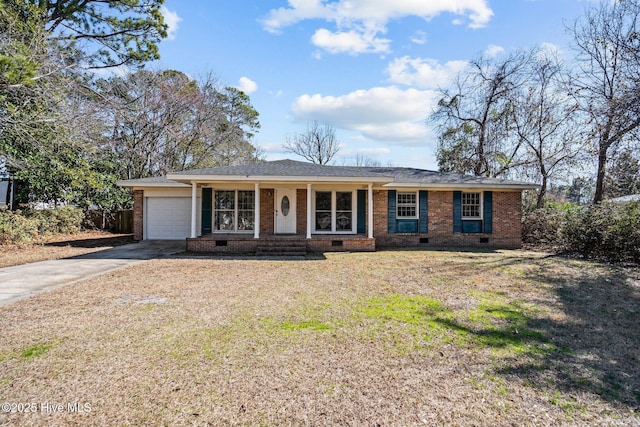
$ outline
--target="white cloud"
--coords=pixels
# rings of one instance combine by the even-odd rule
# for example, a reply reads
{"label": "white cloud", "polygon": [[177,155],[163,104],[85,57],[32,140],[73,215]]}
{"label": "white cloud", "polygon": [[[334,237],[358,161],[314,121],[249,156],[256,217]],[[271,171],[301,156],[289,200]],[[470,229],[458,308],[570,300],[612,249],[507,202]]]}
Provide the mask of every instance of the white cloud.
{"label": "white cloud", "polygon": [[166,23],[168,27],[167,32],[167,40],[174,40],[176,36],[178,28],[179,28],[179,24],[182,20],[182,18],[178,16],[177,12],[171,11],[164,5],[162,5],[160,11],[164,19],[165,25]]}
{"label": "white cloud", "polygon": [[540,44],[540,47],[542,51],[548,54],[555,55],[561,55],[563,52],[562,48],[558,45],[552,43],[544,42]]}
{"label": "white cloud", "polygon": [[466,22],[470,28],[478,28],[486,26],[493,14],[486,0],[431,0],[427,1],[405,0],[339,0],[331,2],[326,0],[288,0],[288,7],[272,9],[262,23],[264,29],[275,34],[300,21],[318,19],[336,24],[336,31],[321,29],[316,32],[312,40],[315,45],[334,53],[346,52],[351,54],[377,52],[384,52],[388,50],[389,40],[377,38],[378,34],[386,32],[386,25],[390,20],[413,16],[417,16],[427,20],[444,13],[450,13],[458,16],[457,21]]}
{"label": "white cloud", "polygon": [[427,41],[427,34],[423,31],[417,31],[411,39],[412,42],[416,44],[421,45],[425,44]]}
{"label": "white cloud", "polygon": [[330,53],[346,53],[354,55],[361,53],[384,53],[389,52],[389,48],[390,40],[376,37],[378,30],[368,30],[362,31],[356,30],[332,32],[324,28],[316,31],[312,38],[312,43],[316,46]]}
{"label": "white cloud", "polygon": [[239,84],[238,88],[248,95],[254,92],[258,89],[258,84],[247,77],[241,77],[239,80]]}
{"label": "white cloud", "polygon": [[500,46],[491,44],[493,45],[488,46],[484,53],[484,55],[490,58],[494,58],[501,54],[505,52],[504,48]]}
{"label": "white cloud", "polygon": [[389,64],[386,71],[390,76],[389,80],[394,83],[425,88],[434,88],[447,86],[455,75],[466,67],[468,63],[462,60],[450,61],[444,64],[440,64],[437,60],[425,58],[411,58],[407,56],[396,59]]}
{"label": "white cloud", "polygon": [[337,128],[359,132],[366,138],[387,143],[393,145],[409,145],[423,142],[428,132],[425,121],[437,97],[435,91],[410,89],[403,90],[391,85],[391,87],[378,87],[367,90],[360,90],[338,97],[317,94],[311,95],[306,94],[297,98],[292,107],[292,114],[298,120],[303,121],[316,120],[330,124]]}

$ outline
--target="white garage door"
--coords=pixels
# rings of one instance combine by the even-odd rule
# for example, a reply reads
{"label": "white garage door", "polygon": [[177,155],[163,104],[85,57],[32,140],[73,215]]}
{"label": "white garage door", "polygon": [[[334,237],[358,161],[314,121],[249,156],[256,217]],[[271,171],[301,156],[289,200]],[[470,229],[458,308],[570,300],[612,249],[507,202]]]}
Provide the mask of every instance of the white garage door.
{"label": "white garage door", "polygon": [[172,240],[184,239],[190,236],[191,206],[191,198],[184,198],[159,197],[157,198],[147,198],[145,219],[146,227],[146,232],[145,239]]}

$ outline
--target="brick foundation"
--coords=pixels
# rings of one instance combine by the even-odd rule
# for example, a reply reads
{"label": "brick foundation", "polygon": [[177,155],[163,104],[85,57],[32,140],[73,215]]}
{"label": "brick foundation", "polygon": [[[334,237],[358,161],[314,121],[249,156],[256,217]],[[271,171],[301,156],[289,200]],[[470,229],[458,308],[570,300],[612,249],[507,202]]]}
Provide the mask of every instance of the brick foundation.
{"label": "brick foundation", "polygon": [[[186,246],[187,251],[196,252],[202,252],[218,254],[255,254],[262,240],[273,240],[278,238],[271,236],[261,239],[256,239],[252,237],[232,236],[217,236],[213,235],[199,238],[188,238]],[[329,236],[315,237],[311,239],[306,239],[303,235],[296,238],[287,237],[282,240],[290,240],[295,239],[306,243],[306,250],[309,252],[339,252],[352,251],[356,252],[375,251],[376,246],[375,239],[369,239],[365,237],[339,236]]]}

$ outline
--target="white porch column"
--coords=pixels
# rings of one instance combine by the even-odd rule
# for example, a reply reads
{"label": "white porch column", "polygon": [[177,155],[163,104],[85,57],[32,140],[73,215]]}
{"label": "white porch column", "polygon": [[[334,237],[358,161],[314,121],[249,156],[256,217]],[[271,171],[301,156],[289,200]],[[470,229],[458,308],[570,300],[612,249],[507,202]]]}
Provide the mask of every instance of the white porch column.
{"label": "white porch column", "polygon": [[312,220],[312,188],[311,190],[312,185],[309,183],[307,186],[307,230],[306,237],[307,239],[311,239]]}
{"label": "white porch column", "polygon": [[372,238],[374,237],[373,228],[373,193],[372,188],[373,184],[369,183],[371,184],[368,184],[368,228],[367,226],[368,232],[368,238]]}
{"label": "white porch column", "polygon": [[255,183],[255,190],[254,223],[254,238],[258,239],[260,235],[260,188],[259,183]]}
{"label": "white porch column", "polygon": [[191,208],[191,233],[190,238],[197,238],[197,183],[193,182],[192,181]]}

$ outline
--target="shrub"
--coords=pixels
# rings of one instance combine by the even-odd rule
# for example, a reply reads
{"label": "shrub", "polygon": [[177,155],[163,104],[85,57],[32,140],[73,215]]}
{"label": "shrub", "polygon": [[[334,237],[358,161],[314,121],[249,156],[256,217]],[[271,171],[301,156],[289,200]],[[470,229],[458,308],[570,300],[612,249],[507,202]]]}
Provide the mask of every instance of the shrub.
{"label": "shrub", "polygon": [[24,216],[19,212],[14,212],[4,209],[0,211],[0,244],[15,243],[24,243],[30,241],[38,232],[39,221],[34,218],[29,218]]}
{"label": "shrub", "polygon": [[59,207],[61,208],[32,211],[31,215],[39,221],[39,232],[42,234],[76,233],[80,231],[82,222],[84,218],[82,210],[71,207]]}
{"label": "shrub", "polygon": [[15,243],[24,243],[30,241],[36,236],[40,234],[44,235],[49,234],[74,233],[79,232],[84,216],[83,212],[79,209],[70,207],[63,207],[54,209],[20,211],[12,212],[8,210],[0,210],[0,244]]}
{"label": "shrub", "polygon": [[558,251],[579,254],[585,257],[606,259],[614,261],[640,261],[640,203],[617,206],[609,202],[604,202],[595,206],[587,207],[572,205],[554,205],[523,214],[523,242],[554,248]]}

